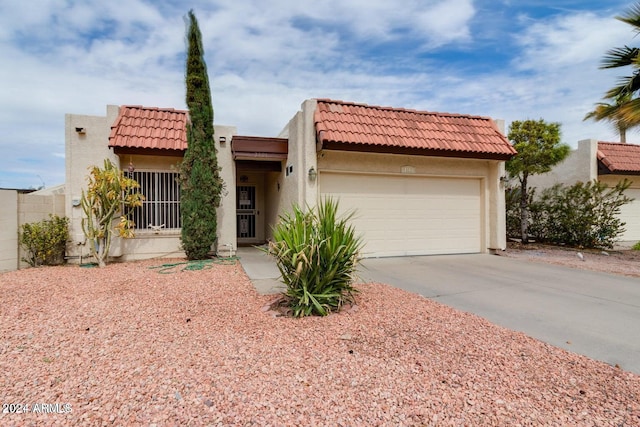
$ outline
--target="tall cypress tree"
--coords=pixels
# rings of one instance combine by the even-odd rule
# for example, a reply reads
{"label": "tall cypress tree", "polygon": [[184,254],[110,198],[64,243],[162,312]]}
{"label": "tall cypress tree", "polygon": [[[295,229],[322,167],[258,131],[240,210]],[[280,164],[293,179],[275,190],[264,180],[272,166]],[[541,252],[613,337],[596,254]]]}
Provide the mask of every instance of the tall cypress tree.
{"label": "tall cypress tree", "polygon": [[187,140],[188,146],[180,168],[181,194],[181,235],[182,245],[188,259],[193,260],[206,258],[216,238],[217,222],[216,210],[220,203],[223,182],[220,176],[216,150],[214,143],[213,110],[201,34],[195,14],[190,10],[188,14],[189,24],[187,31],[188,51],[186,63],[186,101],[190,119],[187,125]]}

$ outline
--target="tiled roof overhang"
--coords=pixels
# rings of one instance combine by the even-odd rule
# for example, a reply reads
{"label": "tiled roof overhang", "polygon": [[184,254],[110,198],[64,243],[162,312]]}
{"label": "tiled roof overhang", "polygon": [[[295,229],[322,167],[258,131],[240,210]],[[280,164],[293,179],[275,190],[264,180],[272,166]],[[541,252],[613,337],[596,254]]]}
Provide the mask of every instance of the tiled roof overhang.
{"label": "tiled roof overhang", "polygon": [[600,174],[640,175],[640,145],[619,143],[603,142],[599,141],[597,153],[598,169]]}
{"label": "tiled roof overhang", "polygon": [[436,113],[386,107],[380,107],[322,99],[318,99],[314,118],[317,135],[317,142],[325,149],[432,156],[508,160],[516,154],[515,150],[490,118],[485,117],[443,113]]}
{"label": "tiled roof overhang", "polygon": [[146,154],[182,156],[187,147],[186,126],[188,119],[188,112],[183,110],[177,110],[170,108],[162,108],[135,106],[121,106],[118,117],[112,125],[109,140],[109,147],[113,147],[116,154]]}

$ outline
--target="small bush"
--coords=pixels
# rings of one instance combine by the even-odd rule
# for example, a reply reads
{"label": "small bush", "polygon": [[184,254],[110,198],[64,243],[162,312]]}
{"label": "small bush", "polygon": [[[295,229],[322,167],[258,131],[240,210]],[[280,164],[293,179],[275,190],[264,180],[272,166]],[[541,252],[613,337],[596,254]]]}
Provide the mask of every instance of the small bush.
{"label": "small bush", "polygon": [[635,243],[632,248],[632,250],[640,251],[640,241],[636,243]]}
{"label": "small bush", "polygon": [[624,224],[619,217],[621,206],[633,200],[623,194],[631,183],[625,180],[610,188],[601,182],[577,183],[569,187],[562,187],[556,186],[546,190],[541,196],[541,202],[547,209],[545,240],[554,243],[562,243],[572,246],[592,248],[611,248],[621,234],[625,231]]}
{"label": "small bush", "polygon": [[21,226],[20,243],[27,253],[27,258],[22,258],[23,261],[28,263],[32,267],[43,265],[58,265],[64,263],[64,255],[66,243],[68,239],[68,229],[69,223],[68,218],[50,215],[50,219],[37,222],[24,224]]}
{"label": "small bush", "polygon": [[353,214],[340,218],[336,218],[338,203],[329,199],[322,202],[315,208],[304,212],[295,205],[292,213],[281,217],[279,223],[274,229],[274,241],[270,243],[268,252],[274,256],[286,287],[285,298],[295,317],[314,315],[326,315],[330,312],[339,309],[344,303],[352,301],[355,290],[352,285],[358,261],[358,254],[362,244],[353,227],[348,223]]}
{"label": "small bush", "polygon": [[[529,207],[530,213],[529,235],[537,241],[587,248],[611,248],[623,232],[625,223],[619,219],[620,207],[633,200],[623,194],[631,183],[625,179],[612,188],[600,182],[578,183],[571,186],[556,185],[546,189],[530,201]],[[507,231],[509,236],[518,236],[520,218],[515,207],[514,196],[508,193],[517,193],[517,189],[507,191]]]}

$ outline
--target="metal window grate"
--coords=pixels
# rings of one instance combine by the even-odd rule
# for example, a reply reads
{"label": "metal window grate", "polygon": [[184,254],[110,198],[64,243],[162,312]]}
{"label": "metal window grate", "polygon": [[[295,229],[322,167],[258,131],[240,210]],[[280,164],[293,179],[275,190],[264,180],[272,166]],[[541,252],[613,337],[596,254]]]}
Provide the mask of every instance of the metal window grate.
{"label": "metal window grate", "polygon": [[180,188],[177,172],[156,172],[134,171],[128,175],[137,181],[140,186],[139,190],[145,197],[142,206],[134,209],[132,214],[132,218],[135,223],[135,227],[139,230],[154,229],[178,229],[181,227],[180,220]]}
{"label": "metal window grate", "polygon": [[256,186],[238,186],[237,189],[236,209],[237,221],[237,238],[256,238]]}

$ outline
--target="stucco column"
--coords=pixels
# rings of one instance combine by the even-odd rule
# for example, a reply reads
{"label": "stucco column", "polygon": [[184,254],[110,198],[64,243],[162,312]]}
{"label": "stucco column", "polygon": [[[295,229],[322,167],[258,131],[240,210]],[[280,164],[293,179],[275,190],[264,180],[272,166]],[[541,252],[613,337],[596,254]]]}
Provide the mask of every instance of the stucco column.
{"label": "stucco column", "polygon": [[580,157],[580,162],[586,166],[585,171],[588,175],[584,177],[584,182],[596,180],[598,179],[597,155],[598,145],[598,141],[595,139],[588,139],[586,140],[582,140],[578,142],[578,150]]}
{"label": "stucco column", "polygon": [[317,174],[318,167],[317,162],[316,139],[316,133],[314,119],[315,111],[317,107],[317,101],[314,99],[309,99],[304,102],[302,106],[303,117],[302,136],[302,142],[299,153],[300,174],[298,178],[298,182],[302,190],[300,196],[300,206],[316,206],[318,199],[318,189],[317,176],[315,180],[310,179],[309,173],[312,168]]}
{"label": "stucco column", "polygon": [[[231,142],[232,138],[237,132],[236,128],[231,126],[221,126],[215,125],[214,142],[217,152],[217,160],[221,177],[224,183],[224,190],[222,194],[220,206],[217,210],[217,245],[215,249],[216,255],[224,257],[235,255],[237,247],[236,217],[236,175],[235,164],[231,150]],[[221,137],[225,137],[225,143],[220,142]]]}
{"label": "stucco column", "polygon": [[488,249],[491,251],[506,249],[506,218],[505,195],[505,183],[501,178],[505,176],[505,161],[496,161],[490,164],[487,185],[489,195],[488,199],[489,203],[489,224]]}

